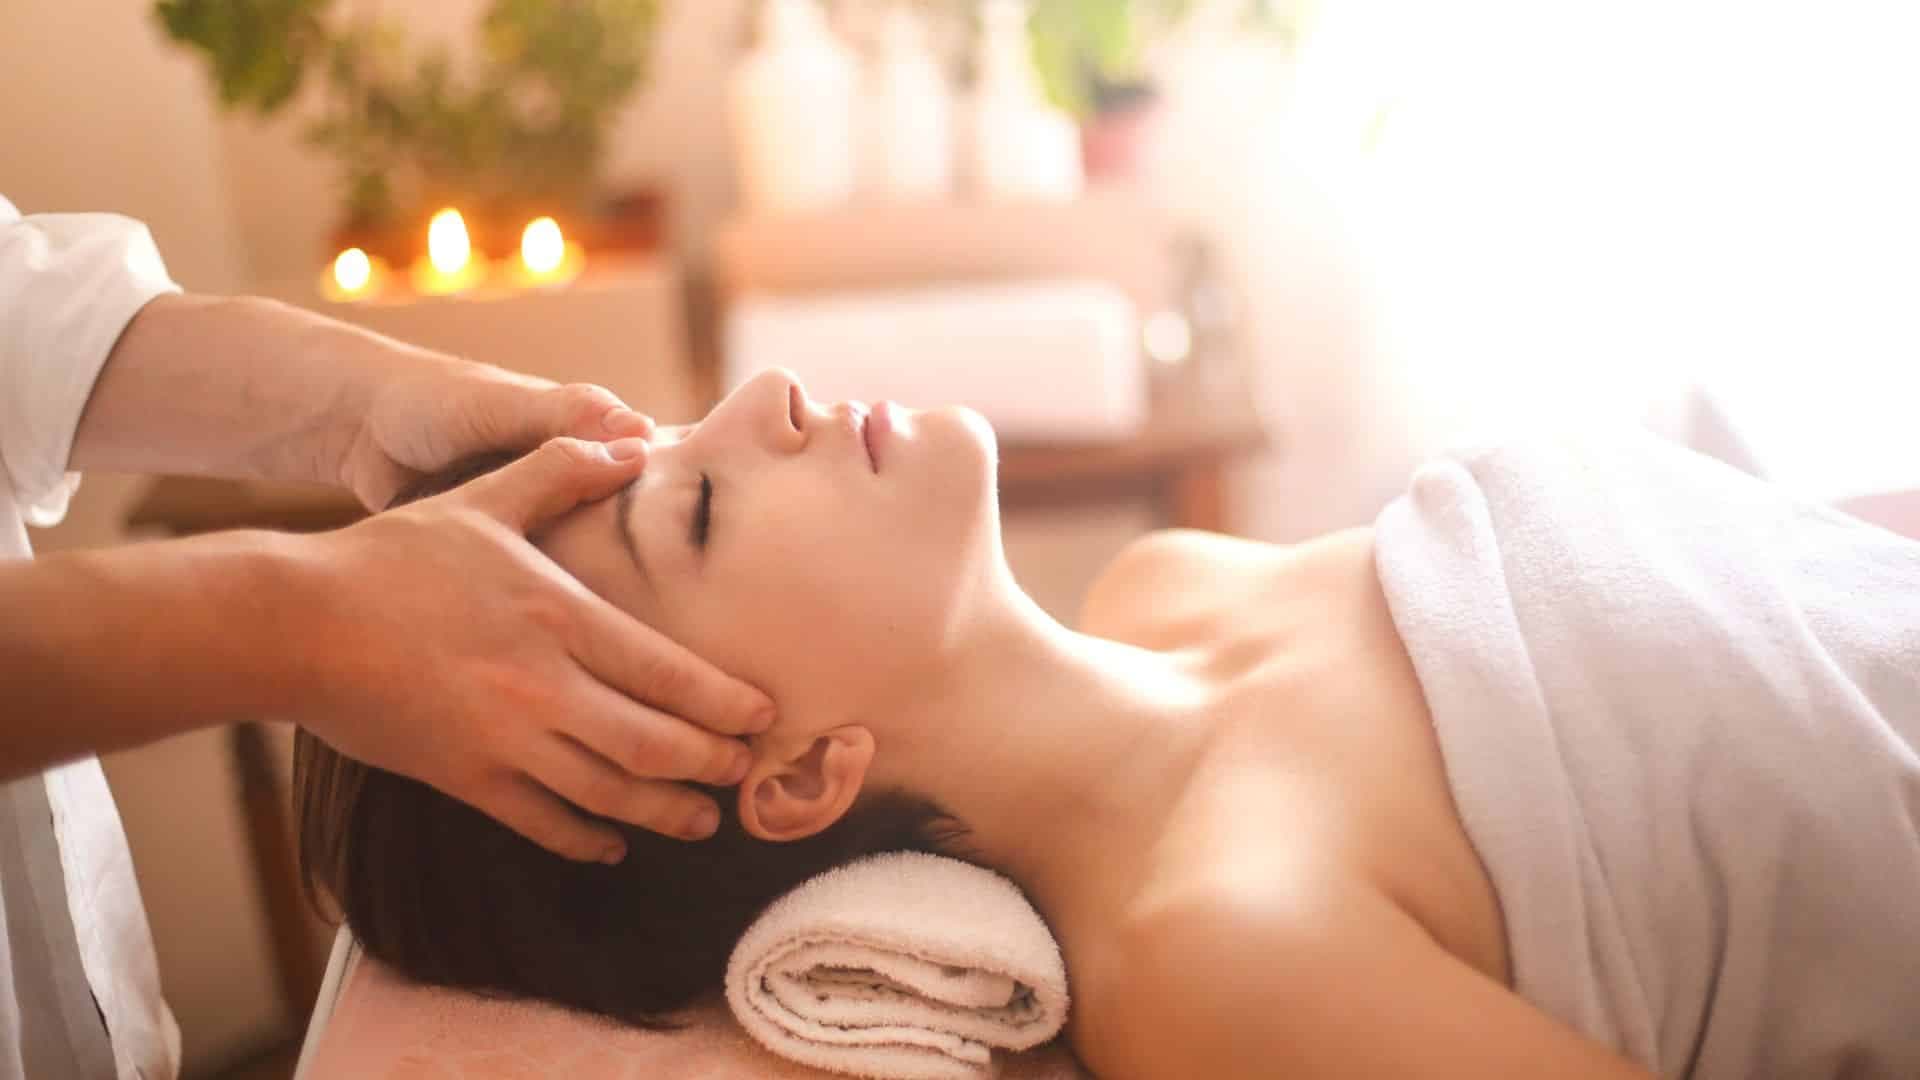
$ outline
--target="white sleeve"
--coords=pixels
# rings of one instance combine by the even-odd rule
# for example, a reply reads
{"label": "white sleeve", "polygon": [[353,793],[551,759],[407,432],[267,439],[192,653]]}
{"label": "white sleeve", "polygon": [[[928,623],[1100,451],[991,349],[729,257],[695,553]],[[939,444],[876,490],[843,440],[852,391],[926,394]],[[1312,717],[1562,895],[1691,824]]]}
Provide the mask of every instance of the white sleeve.
{"label": "white sleeve", "polygon": [[66,471],[78,421],[105,360],[130,319],[155,296],[180,290],[169,276],[148,229],[138,221],[112,214],[51,214],[23,216],[6,200],[0,197],[0,464],[24,519],[39,526],[59,521],[79,478]]}

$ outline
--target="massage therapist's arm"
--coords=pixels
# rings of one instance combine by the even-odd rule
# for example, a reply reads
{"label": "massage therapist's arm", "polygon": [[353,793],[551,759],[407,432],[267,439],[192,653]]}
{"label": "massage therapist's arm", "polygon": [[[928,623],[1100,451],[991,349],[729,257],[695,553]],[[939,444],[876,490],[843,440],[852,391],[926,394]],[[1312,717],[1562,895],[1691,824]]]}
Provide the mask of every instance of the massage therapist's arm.
{"label": "massage therapist's arm", "polygon": [[461,488],[329,534],[224,533],[0,564],[0,778],[12,778],[85,753],[104,753],[206,725],[265,718],[298,722],[349,755],[419,779],[463,799],[559,854],[581,859],[612,858],[621,845],[616,831],[574,813],[562,799],[601,815],[676,835],[693,836],[707,798],[670,781],[735,782],[747,755],[739,743],[675,719],[676,715],[719,716],[748,725],[765,700],[597,598],[524,540],[524,533],[576,504],[610,494],[637,472],[637,459],[615,456],[640,446],[555,440],[528,458]]}
{"label": "massage therapist's arm", "polygon": [[71,469],[206,475],[334,485],[353,491],[370,510],[382,509],[410,478],[442,469],[477,451],[530,450],[553,435],[593,440],[651,435],[652,423],[602,387],[565,386],[427,350],[268,299],[190,295],[157,296],[136,314],[116,342],[88,400],[71,451]]}
{"label": "massage therapist's arm", "polygon": [[747,755],[731,736],[765,728],[772,704],[589,593],[527,542],[526,534],[581,503],[611,495],[645,468],[644,434],[652,425],[600,387],[563,387],[405,345],[266,300],[164,295],[146,304],[121,333],[93,384],[69,456],[72,467],[199,473],[340,484],[377,509],[412,478],[485,450],[541,449],[497,474],[335,533],[305,537],[239,533],[0,564],[0,777],[14,777],[84,753],[112,751],[194,727],[260,717],[297,721],[351,756],[437,786],[565,856],[612,859],[621,850],[617,831],[568,807],[677,835],[698,835],[715,810],[709,798],[674,781],[729,782]]}
{"label": "massage therapist's arm", "polygon": [[1128,1045],[1113,1047],[1107,1080],[1174,1080],[1178,1078],[1439,1078],[1552,1077],[1562,1080],[1650,1080],[1650,1074],[1570,1030],[1442,949],[1410,916],[1371,888],[1357,887],[1279,901],[1269,892],[1252,899],[1212,899],[1171,915],[1143,933],[1128,982],[1137,989],[1117,1030]]}

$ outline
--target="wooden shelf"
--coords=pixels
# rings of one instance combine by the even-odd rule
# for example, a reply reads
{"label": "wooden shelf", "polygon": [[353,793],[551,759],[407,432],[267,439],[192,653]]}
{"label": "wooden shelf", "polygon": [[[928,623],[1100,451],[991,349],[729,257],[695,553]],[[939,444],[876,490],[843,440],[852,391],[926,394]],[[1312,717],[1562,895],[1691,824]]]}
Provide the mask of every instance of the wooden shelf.
{"label": "wooden shelf", "polygon": [[[713,245],[718,304],[748,292],[800,295],[829,291],[1029,277],[1078,277],[1115,282],[1147,313],[1174,301],[1176,229],[1165,215],[1125,193],[1097,190],[1072,203],[950,204],[857,207],[807,216],[739,219],[722,228]],[[1156,375],[1148,423],[1134,437],[1110,443],[1002,443],[1001,496],[1009,506],[1046,505],[1136,493],[1159,497],[1167,523],[1229,529],[1232,524],[1219,476],[1228,463],[1266,448],[1268,439],[1239,357],[1199,357],[1187,367]],[[164,478],[135,505],[128,524],[183,534],[246,526],[311,532],[338,527],[363,516],[354,500],[339,492],[200,479]],[[478,323],[491,306],[475,302],[450,321],[434,305],[330,307],[327,313],[368,322],[400,337],[517,367],[539,353],[575,356],[587,351],[570,341],[528,340],[526,327],[566,326],[558,311],[515,312],[524,326],[507,349],[502,328]],[[535,373],[603,382],[667,423],[698,418],[718,397],[711,363],[651,364]],[[671,335],[638,355],[678,356],[681,340]],[[585,287],[559,295],[577,304],[598,290]],[[1198,501],[1179,492],[1208,486],[1217,494]],[[668,370],[679,373],[680,386],[656,386]]]}
{"label": "wooden shelf", "polygon": [[[1121,442],[1088,444],[1006,444],[1001,451],[1000,493],[1008,506],[1054,505],[1131,493],[1175,500],[1182,475],[1221,469],[1229,462],[1264,449],[1270,441],[1250,398],[1236,382],[1228,382],[1212,393],[1158,402],[1155,415],[1141,434]],[[245,527],[310,533],[342,527],[366,515],[354,498],[337,490],[190,477],[162,477],[133,506],[126,524],[182,536]],[[1224,520],[1192,520],[1172,507],[1164,515],[1171,524],[1224,529],[1232,523]]]}
{"label": "wooden shelf", "polygon": [[1145,202],[1117,192],[1094,192],[1072,203],[956,203],[855,207],[805,216],[736,219],[721,228],[714,242],[714,265],[721,298],[759,292],[790,294],[845,290],[888,289],[966,281],[1078,277],[1110,281],[1125,290],[1144,313],[1166,305],[1173,289],[1168,252],[1174,229],[1166,215]]}

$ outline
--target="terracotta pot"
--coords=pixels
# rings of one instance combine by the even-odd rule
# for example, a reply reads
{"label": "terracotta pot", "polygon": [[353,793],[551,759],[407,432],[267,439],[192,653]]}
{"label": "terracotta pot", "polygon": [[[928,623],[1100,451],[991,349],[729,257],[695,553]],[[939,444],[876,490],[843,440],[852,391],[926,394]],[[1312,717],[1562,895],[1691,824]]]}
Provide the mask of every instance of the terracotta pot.
{"label": "terracotta pot", "polygon": [[1089,181],[1105,181],[1129,179],[1137,175],[1153,127],[1159,118],[1160,108],[1157,99],[1151,95],[1142,95],[1097,111],[1082,124],[1081,133],[1083,161]]}

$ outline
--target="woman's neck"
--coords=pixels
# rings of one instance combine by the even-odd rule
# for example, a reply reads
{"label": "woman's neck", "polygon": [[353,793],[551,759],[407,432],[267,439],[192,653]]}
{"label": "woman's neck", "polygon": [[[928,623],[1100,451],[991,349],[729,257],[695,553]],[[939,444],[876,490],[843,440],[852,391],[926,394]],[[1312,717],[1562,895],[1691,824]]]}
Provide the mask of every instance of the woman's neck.
{"label": "woman's neck", "polygon": [[1066,630],[1009,582],[1003,603],[990,604],[993,613],[969,620],[935,679],[872,725],[879,743],[872,782],[927,794],[967,826],[969,844],[981,860],[1019,881],[1050,921],[1093,904],[1106,911],[1118,902],[1181,791],[1205,740],[1208,685],[1178,667],[1169,656]]}

